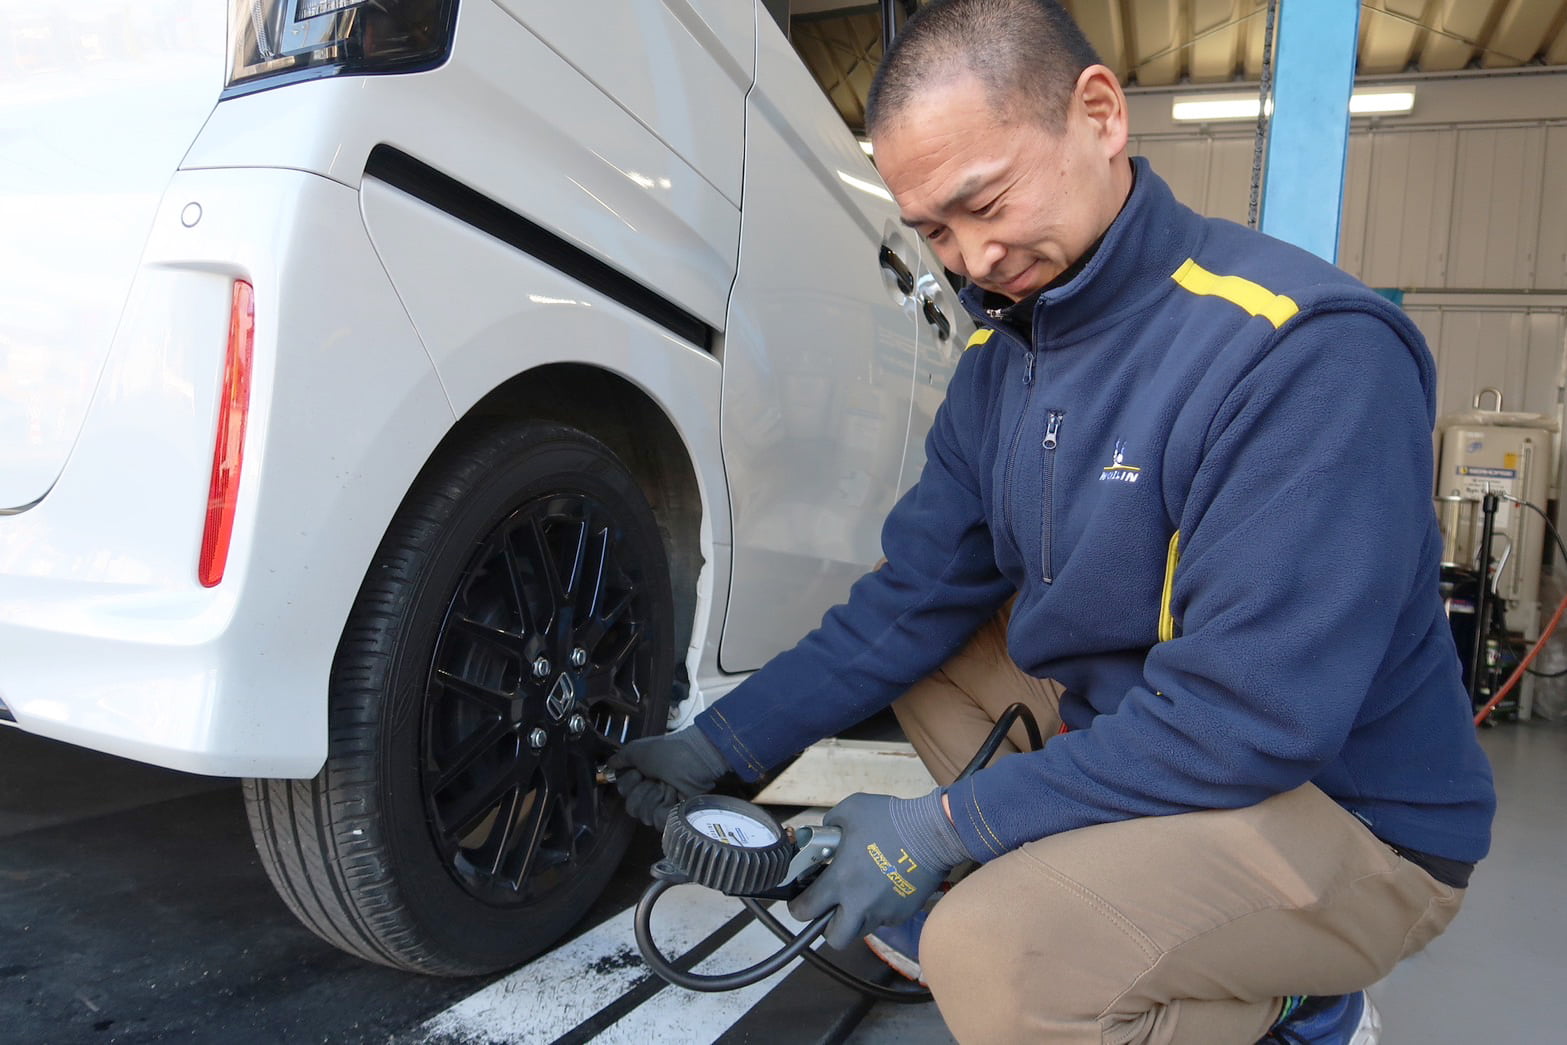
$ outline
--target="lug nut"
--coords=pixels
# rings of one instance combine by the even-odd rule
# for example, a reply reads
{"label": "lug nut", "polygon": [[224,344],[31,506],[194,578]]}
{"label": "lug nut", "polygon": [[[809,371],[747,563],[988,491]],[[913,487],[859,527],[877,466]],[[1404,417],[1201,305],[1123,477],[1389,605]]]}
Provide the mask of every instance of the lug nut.
{"label": "lug nut", "polygon": [[586,665],[588,659],[586,651],[579,647],[572,650],[570,656],[570,661],[573,666],[580,668]]}
{"label": "lug nut", "polygon": [[541,679],[545,677],[550,673],[551,667],[550,663],[547,658],[540,656],[533,662],[533,673],[535,678]]}
{"label": "lug nut", "polygon": [[529,742],[532,749],[536,751],[541,749],[547,744],[548,734],[542,727],[535,727],[529,735]]}
{"label": "lug nut", "polygon": [[585,717],[580,714],[573,714],[568,721],[568,729],[574,735],[581,735],[586,731],[587,723]]}

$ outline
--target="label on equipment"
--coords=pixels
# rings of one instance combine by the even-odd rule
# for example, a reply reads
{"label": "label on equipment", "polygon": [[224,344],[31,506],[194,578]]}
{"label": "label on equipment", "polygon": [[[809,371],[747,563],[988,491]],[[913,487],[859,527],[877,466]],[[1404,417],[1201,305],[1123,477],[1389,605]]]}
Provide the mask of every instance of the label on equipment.
{"label": "label on equipment", "polygon": [[780,837],[769,825],[731,810],[719,809],[702,809],[687,814],[687,822],[703,834],[725,844],[745,848],[763,848],[777,842]]}
{"label": "label on equipment", "polygon": [[[1481,501],[1487,492],[1494,492],[1500,495],[1513,495],[1516,483],[1517,470],[1504,468],[1460,466],[1456,470],[1460,478],[1456,492],[1473,501]],[[1512,507],[1510,502],[1504,499],[1499,502],[1494,523],[1498,529],[1505,531],[1511,523]]]}

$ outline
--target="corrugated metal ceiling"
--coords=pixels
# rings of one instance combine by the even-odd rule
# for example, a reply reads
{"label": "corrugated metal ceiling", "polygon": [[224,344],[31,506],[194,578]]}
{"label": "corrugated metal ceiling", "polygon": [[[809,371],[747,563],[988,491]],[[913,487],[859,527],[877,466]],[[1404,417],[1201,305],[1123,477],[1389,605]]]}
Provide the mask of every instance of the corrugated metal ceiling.
{"label": "corrugated metal ceiling", "polygon": [[[1511,68],[1526,65],[1567,65],[1567,0],[1366,0],[1362,5],[1358,71],[1359,75]],[[1130,86],[1168,86],[1183,83],[1208,84],[1259,78],[1266,18],[1266,0],[1063,0],[1101,55]],[[860,0],[795,0],[791,32],[796,45],[851,127],[862,126],[864,96],[882,49],[876,5]]]}

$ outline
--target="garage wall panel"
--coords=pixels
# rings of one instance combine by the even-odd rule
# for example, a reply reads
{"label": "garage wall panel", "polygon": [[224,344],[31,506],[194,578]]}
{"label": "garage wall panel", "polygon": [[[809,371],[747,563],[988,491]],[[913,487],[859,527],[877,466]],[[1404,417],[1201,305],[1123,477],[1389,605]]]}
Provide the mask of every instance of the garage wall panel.
{"label": "garage wall panel", "polygon": [[1540,212],[1545,128],[1537,127],[1459,130],[1458,134],[1458,160],[1452,197],[1448,277],[1444,284],[1424,284],[1466,288],[1504,289],[1534,286],[1534,257]]}
{"label": "garage wall panel", "polygon": [[1367,228],[1370,210],[1370,178],[1373,142],[1365,136],[1352,136],[1346,159],[1343,212],[1341,217],[1338,264],[1347,271],[1363,278],[1368,234]]}
{"label": "garage wall panel", "polygon": [[[1363,133],[1352,136],[1351,153],[1365,156],[1364,169],[1352,172],[1365,180],[1348,190],[1342,236],[1345,241],[1361,240],[1358,264],[1345,256],[1344,267],[1372,286],[1438,287],[1451,285],[1448,279],[1450,224],[1453,208],[1455,156],[1458,146],[1456,133],[1452,129],[1409,133]],[[1347,203],[1360,193],[1365,201],[1364,214],[1352,216]]]}
{"label": "garage wall panel", "polygon": [[1477,391],[1490,386],[1501,390],[1507,410],[1557,415],[1556,397],[1567,319],[1564,308],[1448,306],[1433,302],[1406,306],[1407,312],[1426,337],[1436,361],[1439,384],[1438,415],[1470,410]]}
{"label": "garage wall panel", "polygon": [[1206,213],[1211,216],[1230,220],[1242,224],[1247,222],[1249,209],[1254,141],[1250,139],[1221,138],[1213,140],[1210,147],[1209,181]]}
{"label": "garage wall panel", "polygon": [[1564,352],[1567,348],[1567,308],[1552,310],[1536,310],[1529,313],[1526,319],[1529,359],[1524,402],[1524,409],[1554,416],[1559,408],[1560,384],[1563,374]]}
{"label": "garage wall panel", "polygon": [[1168,183],[1177,199],[1201,213],[1210,214],[1207,203],[1212,172],[1213,152],[1210,139],[1194,138],[1185,140],[1164,139],[1145,142],[1132,142],[1131,151],[1146,157],[1156,173]]}
{"label": "garage wall panel", "polygon": [[1555,290],[1567,288],[1567,125],[1547,127],[1543,169],[1545,173],[1541,196],[1536,256],[1534,289]]}

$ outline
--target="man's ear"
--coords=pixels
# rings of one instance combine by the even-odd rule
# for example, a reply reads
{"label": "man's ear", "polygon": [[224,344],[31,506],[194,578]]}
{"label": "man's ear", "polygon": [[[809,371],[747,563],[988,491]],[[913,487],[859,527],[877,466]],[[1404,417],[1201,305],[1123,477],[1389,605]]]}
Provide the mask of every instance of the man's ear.
{"label": "man's ear", "polygon": [[1129,128],[1126,97],[1114,72],[1104,65],[1093,65],[1083,70],[1079,77],[1073,93],[1072,103],[1078,114],[1087,120],[1094,134],[1101,142],[1106,158],[1113,157],[1125,149],[1129,135]]}

